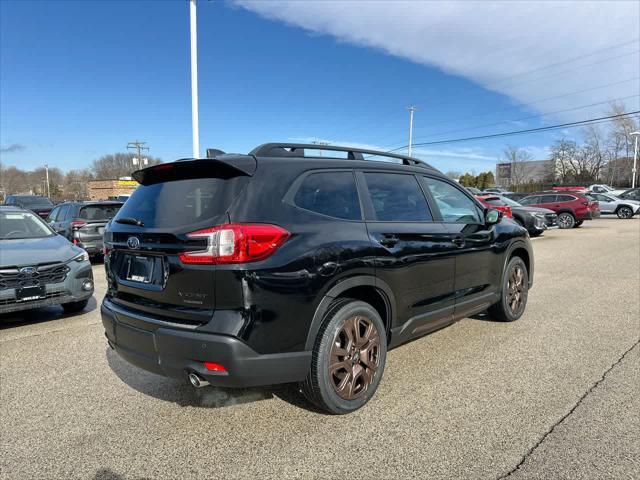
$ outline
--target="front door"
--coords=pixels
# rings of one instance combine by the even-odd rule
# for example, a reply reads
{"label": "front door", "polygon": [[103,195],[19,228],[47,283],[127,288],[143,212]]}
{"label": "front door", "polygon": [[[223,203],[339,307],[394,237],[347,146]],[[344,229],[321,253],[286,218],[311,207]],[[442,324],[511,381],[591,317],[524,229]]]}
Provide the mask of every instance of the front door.
{"label": "front door", "polygon": [[396,306],[396,322],[392,331],[392,343],[400,342],[451,323],[454,309],[454,277],[455,259],[452,255],[453,246],[446,230],[440,222],[435,221],[418,180],[413,174],[368,171],[357,173],[367,221],[366,225],[373,246],[376,276],[381,281],[386,283],[394,293]]}
{"label": "front door", "polygon": [[617,205],[616,200],[606,195],[602,194],[593,193],[589,195],[593,197],[599,202],[599,208],[602,213],[614,213]]}
{"label": "front door", "polygon": [[486,226],[483,212],[474,200],[459,187],[444,180],[425,176],[423,180],[441,219],[442,224],[456,249],[455,254],[455,318],[461,318],[482,311],[496,301],[496,294],[500,289],[502,269],[501,255],[495,247],[496,232],[494,226]]}

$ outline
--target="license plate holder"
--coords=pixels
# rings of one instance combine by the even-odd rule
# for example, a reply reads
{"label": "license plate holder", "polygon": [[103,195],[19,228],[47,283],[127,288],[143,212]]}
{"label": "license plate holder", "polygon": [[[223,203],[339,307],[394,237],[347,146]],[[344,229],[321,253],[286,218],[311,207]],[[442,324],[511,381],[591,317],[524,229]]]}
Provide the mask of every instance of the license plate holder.
{"label": "license plate holder", "polygon": [[147,284],[151,283],[153,275],[154,259],[146,256],[138,256],[132,255],[128,257],[126,274],[125,279],[130,281]]}
{"label": "license plate holder", "polygon": [[16,302],[23,302],[42,299],[46,297],[46,289],[44,285],[40,285],[36,286],[32,286],[19,288],[16,291]]}

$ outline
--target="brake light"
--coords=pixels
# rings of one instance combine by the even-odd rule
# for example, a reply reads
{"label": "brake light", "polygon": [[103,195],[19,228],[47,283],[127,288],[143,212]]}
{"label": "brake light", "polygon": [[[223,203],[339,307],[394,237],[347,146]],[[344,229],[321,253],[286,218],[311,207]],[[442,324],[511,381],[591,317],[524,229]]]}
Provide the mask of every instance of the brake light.
{"label": "brake light", "polygon": [[78,229],[85,225],[86,225],[87,222],[83,221],[72,221],[71,224],[72,229]]}
{"label": "brake light", "polygon": [[187,234],[187,238],[202,238],[207,240],[207,248],[204,250],[184,252],[179,255],[179,259],[186,264],[225,264],[250,262],[265,259],[276,251],[287,239],[291,235],[288,231],[276,225],[264,224],[228,224],[200,230]]}
{"label": "brake light", "polygon": [[589,206],[590,204],[590,202],[586,201],[588,202],[582,202],[580,203],[584,206]]}
{"label": "brake light", "polygon": [[217,372],[227,372],[226,368],[222,365],[214,362],[204,362],[204,365],[207,370]]}

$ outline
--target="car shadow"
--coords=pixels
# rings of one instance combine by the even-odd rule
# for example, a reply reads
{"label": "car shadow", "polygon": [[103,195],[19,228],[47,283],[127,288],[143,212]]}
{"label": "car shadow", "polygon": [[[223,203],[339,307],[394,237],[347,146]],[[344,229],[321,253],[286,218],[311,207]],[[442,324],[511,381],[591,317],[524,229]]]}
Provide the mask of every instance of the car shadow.
{"label": "car shadow", "polygon": [[64,309],[59,305],[54,304],[49,306],[29,310],[0,314],[0,330],[28,325],[33,325],[63,319],[71,318],[92,312],[98,308],[98,303],[95,296],[91,296],[87,305],[81,312],[65,313]]}
{"label": "car shadow", "polygon": [[121,475],[116,473],[112,470],[108,468],[102,468],[97,471],[92,480],[123,480],[126,478]]}
{"label": "car shadow", "polygon": [[221,408],[267,400],[276,397],[295,406],[312,411],[318,410],[305,400],[298,391],[297,384],[289,384],[263,387],[241,388],[223,388],[210,386],[201,388],[194,388],[189,382],[185,374],[185,379],[176,379],[160,376],[135,367],[119,357],[117,353],[109,347],[106,347],[106,358],[110,368],[120,380],[133,389],[145,395],[164,401],[174,403],[182,407]]}

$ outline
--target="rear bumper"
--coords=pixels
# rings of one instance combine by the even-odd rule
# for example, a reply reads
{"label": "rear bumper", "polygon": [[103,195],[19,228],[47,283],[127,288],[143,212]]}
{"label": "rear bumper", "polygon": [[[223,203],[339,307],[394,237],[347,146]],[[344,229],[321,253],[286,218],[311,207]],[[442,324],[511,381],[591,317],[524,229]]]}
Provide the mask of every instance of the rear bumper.
{"label": "rear bumper", "polygon": [[79,238],[76,243],[79,247],[84,249],[88,254],[93,255],[102,254],[104,245],[102,238],[94,240],[90,240]]}
{"label": "rear bumper", "polygon": [[[185,378],[190,372],[195,372],[215,386],[230,387],[246,387],[294,382],[304,380],[310,367],[311,353],[307,351],[277,354],[259,354],[242,341],[232,336],[208,333],[190,327],[175,324],[129,311],[105,299],[101,307],[102,320],[109,345],[124,359],[135,366],[160,375],[176,378]],[[204,361],[214,362],[224,366],[227,372],[211,372],[204,367]]]}

